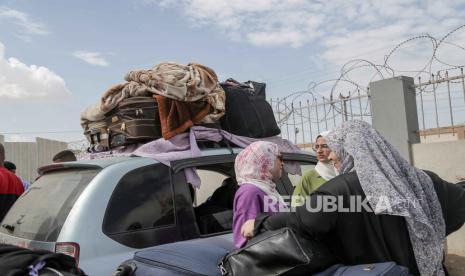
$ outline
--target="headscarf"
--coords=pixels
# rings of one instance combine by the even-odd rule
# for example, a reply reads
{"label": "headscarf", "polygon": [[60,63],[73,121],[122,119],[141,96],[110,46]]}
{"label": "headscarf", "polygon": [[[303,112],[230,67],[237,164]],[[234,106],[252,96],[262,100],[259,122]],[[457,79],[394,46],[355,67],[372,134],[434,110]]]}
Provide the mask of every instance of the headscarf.
{"label": "headscarf", "polygon": [[252,184],[264,192],[269,196],[273,198],[283,206],[287,206],[281,195],[280,195],[276,189],[276,185],[273,181],[272,170],[274,168],[277,157],[279,153],[278,145],[271,142],[260,141],[252,143],[238,154],[235,160],[235,172],[238,185],[247,184]]}
{"label": "headscarf", "polygon": [[[337,176],[337,172],[332,163],[328,161],[329,162],[324,162],[318,161],[314,169],[315,169],[318,174],[324,179],[327,181]],[[331,132],[329,131],[324,131],[318,135],[315,142],[320,138],[320,137],[325,139],[326,141],[326,136]]]}
{"label": "headscarf", "polygon": [[[445,224],[440,204],[431,179],[426,173],[410,165],[389,142],[367,123],[362,121],[350,121],[343,124],[329,134],[326,138],[328,144],[342,162],[341,174],[355,170],[357,174],[362,188],[372,208],[376,214],[383,214],[401,216],[405,217],[410,238],[418,268],[421,275],[444,275],[442,264],[445,236]],[[391,205],[384,204],[384,208],[377,205],[381,199]]]}

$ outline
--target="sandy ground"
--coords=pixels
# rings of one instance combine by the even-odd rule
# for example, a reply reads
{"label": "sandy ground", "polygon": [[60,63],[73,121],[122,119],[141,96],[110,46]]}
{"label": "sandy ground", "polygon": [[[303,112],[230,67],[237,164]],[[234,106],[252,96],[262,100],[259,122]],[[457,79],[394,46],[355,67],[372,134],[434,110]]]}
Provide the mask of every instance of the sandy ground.
{"label": "sandy ground", "polygon": [[446,266],[450,275],[451,276],[465,276],[465,257],[463,256],[456,255],[452,254],[448,254],[446,260]]}

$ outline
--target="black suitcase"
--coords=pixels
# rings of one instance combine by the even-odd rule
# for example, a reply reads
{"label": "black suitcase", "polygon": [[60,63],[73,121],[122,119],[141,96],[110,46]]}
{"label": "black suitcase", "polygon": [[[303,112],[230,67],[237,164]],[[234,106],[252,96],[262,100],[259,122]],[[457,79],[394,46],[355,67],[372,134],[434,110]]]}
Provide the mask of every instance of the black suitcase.
{"label": "black suitcase", "polygon": [[158,106],[155,98],[149,97],[132,97],[121,101],[116,108],[105,114],[106,120],[108,127],[108,139],[110,148],[125,145],[154,140],[162,137],[160,120],[159,117]]}
{"label": "black suitcase", "polygon": [[276,122],[272,108],[266,100],[265,84],[251,81],[244,83],[240,83],[232,79],[228,79],[227,81],[221,84],[226,94],[226,113],[221,119],[221,128],[236,135],[257,138],[262,138],[280,135],[280,130]]}

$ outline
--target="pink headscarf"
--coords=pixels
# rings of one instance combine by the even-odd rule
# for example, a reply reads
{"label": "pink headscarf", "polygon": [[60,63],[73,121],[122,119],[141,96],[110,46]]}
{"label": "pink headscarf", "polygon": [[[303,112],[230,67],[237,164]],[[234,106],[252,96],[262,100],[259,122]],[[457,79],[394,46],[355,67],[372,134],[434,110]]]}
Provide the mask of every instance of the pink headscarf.
{"label": "pink headscarf", "polygon": [[276,185],[273,181],[272,171],[279,153],[278,145],[271,142],[259,141],[253,143],[248,146],[238,154],[235,160],[235,168],[236,178],[239,185],[246,184],[251,184],[259,188],[269,196],[274,198],[284,206],[286,206],[286,204],[281,196],[276,189]]}

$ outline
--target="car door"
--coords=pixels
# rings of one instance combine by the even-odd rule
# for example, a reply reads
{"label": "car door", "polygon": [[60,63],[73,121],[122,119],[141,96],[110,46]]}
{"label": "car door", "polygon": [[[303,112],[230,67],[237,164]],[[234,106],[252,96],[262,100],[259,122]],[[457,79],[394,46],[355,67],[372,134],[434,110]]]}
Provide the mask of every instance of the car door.
{"label": "car door", "polygon": [[[234,163],[236,154],[223,154],[196,158],[177,161],[172,163],[173,174],[177,180],[173,181],[177,200],[176,203],[177,212],[184,238],[187,239],[223,234],[232,231],[229,229],[213,228],[210,232],[207,228],[217,222],[210,220],[202,221],[199,215],[199,209],[213,194],[219,188],[224,185],[224,180],[231,177],[235,178],[234,169]],[[313,168],[316,163],[316,159],[312,156],[308,154],[283,154],[284,161],[289,165],[288,169],[294,173],[299,171],[303,173],[308,170]],[[280,179],[276,180],[278,192],[290,201],[290,197],[298,180],[300,179],[300,175],[294,175],[285,171]],[[190,189],[183,172],[187,168],[196,168],[201,181],[200,189],[193,193]],[[209,214],[219,217],[226,215],[227,210],[221,209]],[[229,210],[232,211],[232,205]],[[222,226],[225,225],[223,220]],[[230,196],[234,197],[234,193]]]}

